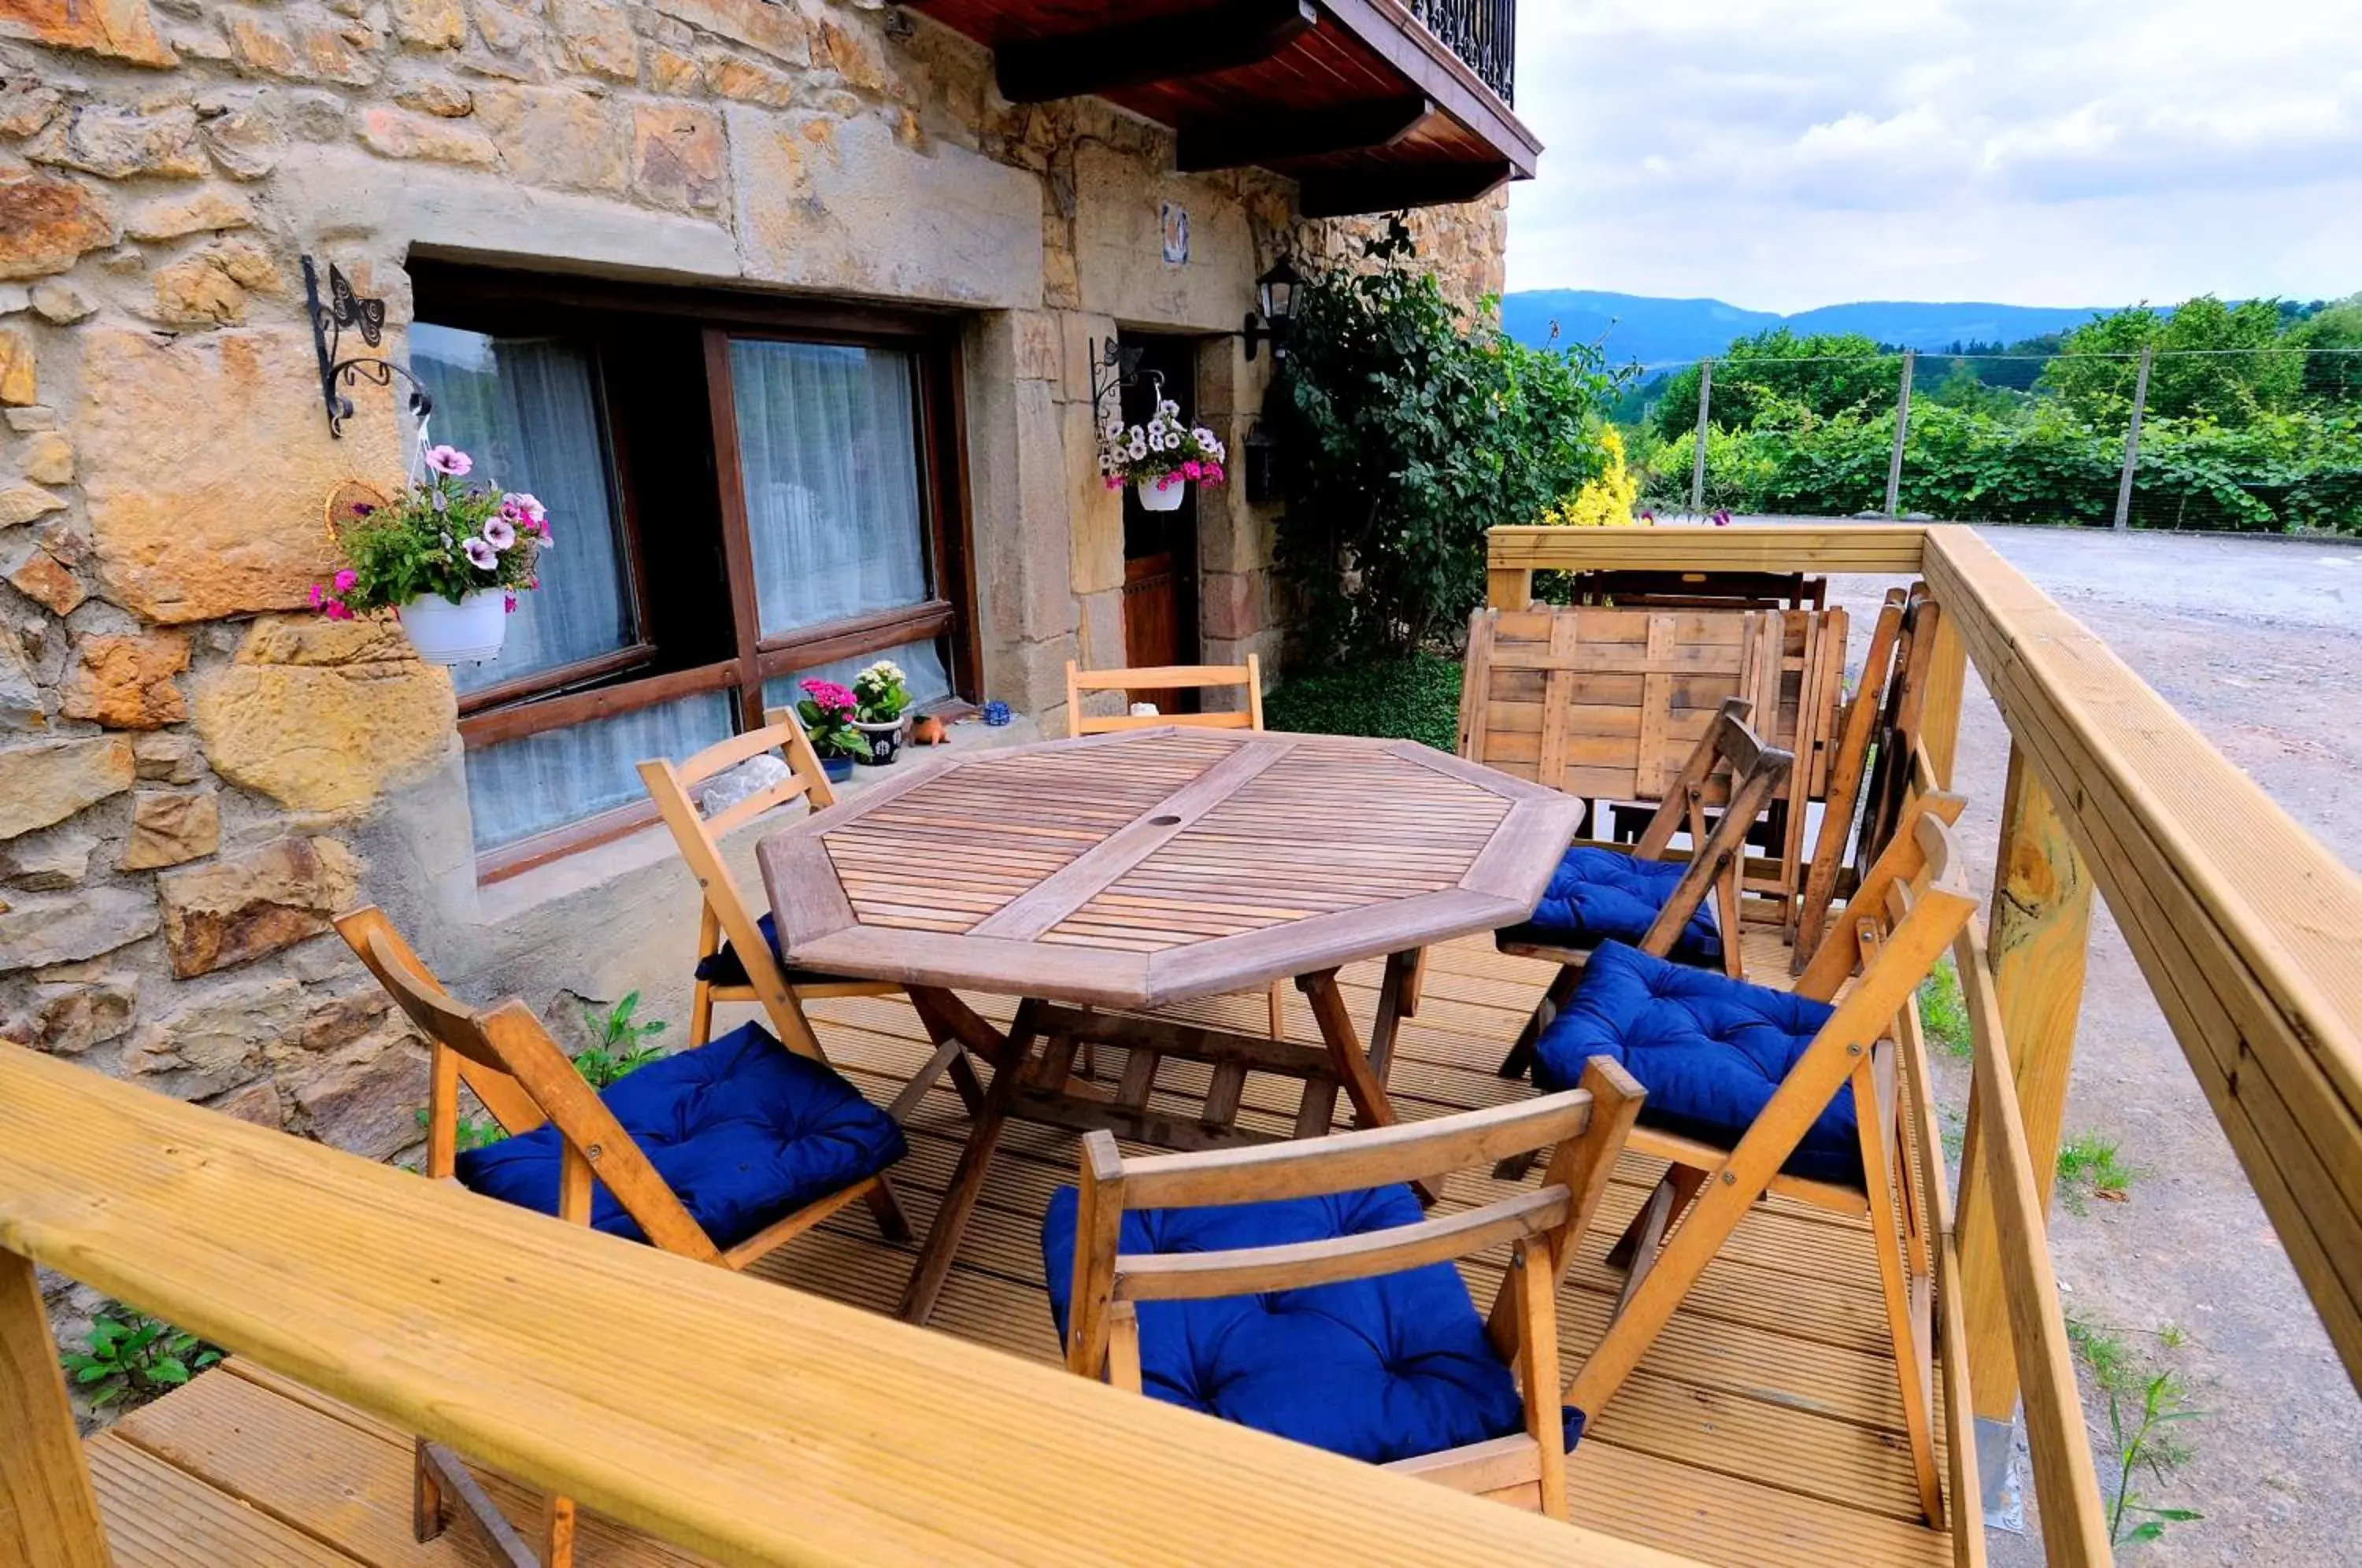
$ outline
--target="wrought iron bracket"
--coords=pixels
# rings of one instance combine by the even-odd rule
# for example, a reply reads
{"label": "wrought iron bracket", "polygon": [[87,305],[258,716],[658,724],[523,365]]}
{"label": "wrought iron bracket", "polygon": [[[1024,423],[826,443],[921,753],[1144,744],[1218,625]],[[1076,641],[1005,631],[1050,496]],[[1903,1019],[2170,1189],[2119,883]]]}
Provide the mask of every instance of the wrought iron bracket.
{"label": "wrought iron bracket", "polygon": [[[1138,381],[1144,345],[1123,345],[1111,338],[1102,344],[1091,343],[1090,373],[1095,427],[1103,430],[1110,417],[1120,416],[1122,389]],[[1162,399],[1163,375],[1153,370],[1147,373]]]}
{"label": "wrought iron bracket", "polygon": [[323,304],[315,260],[308,253],[302,258],[308,315],[313,327],[323,399],[332,437],[340,437],[342,423],[356,411],[352,400],[340,390],[362,380],[389,388],[397,375],[407,383],[407,402],[412,415],[423,421],[433,412],[431,393],[408,369],[381,356],[340,356],[344,330],[356,329],[368,348],[381,347],[385,311],[382,300],[357,296],[341,270],[332,262],[327,266],[329,300]]}

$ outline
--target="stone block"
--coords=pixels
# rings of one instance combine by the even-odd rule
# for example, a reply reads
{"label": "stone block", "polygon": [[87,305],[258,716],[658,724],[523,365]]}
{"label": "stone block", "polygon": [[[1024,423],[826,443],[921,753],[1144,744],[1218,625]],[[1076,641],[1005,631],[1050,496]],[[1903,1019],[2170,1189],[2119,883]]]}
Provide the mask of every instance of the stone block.
{"label": "stone block", "polygon": [[136,777],[138,780],[184,785],[194,782],[204,775],[204,762],[196,739],[187,733],[157,733],[142,734],[133,738]]}
{"label": "stone block", "polygon": [[649,86],[656,92],[669,94],[687,95],[702,92],[706,85],[702,71],[695,59],[669,49],[656,47],[648,56]]}
{"label": "stone block", "polygon": [[174,50],[159,35],[147,0],[80,0],[73,4],[45,3],[41,0],[7,0],[0,5],[0,37],[24,39],[57,48],[76,50],[152,67],[169,67],[178,63]]}
{"label": "stone block", "polygon": [[6,621],[0,621],[0,722],[13,727],[45,728],[47,712],[43,693],[22,634]]}
{"label": "stone block", "polygon": [[32,161],[59,165],[113,180],[147,175],[192,179],[206,173],[206,164],[197,139],[197,117],[186,104],[149,112],[102,103],[85,103],[70,108],[26,149]]}
{"label": "stone block", "polygon": [[370,86],[378,77],[377,36],[366,28],[324,24],[295,17],[281,22],[232,14],[226,22],[233,56],[248,71],[292,81],[331,83],[349,86]]}
{"label": "stone block", "polygon": [[328,916],[351,905],[358,893],[360,865],[351,852],[333,838],[288,836],[273,841],[249,852],[201,866],[163,872],[157,880],[167,952],[174,976],[185,978],[250,961],[330,930]]}
{"label": "stone block", "polygon": [[410,111],[374,104],[361,110],[359,130],[362,141],[374,151],[396,159],[423,159],[464,165],[490,166],[499,160],[499,149],[485,133],[455,118]]}
{"label": "stone block", "polygon": [[687,104],[644,104],[634,106],[632,188],[645,200],[686,211],[709,212],[723,209],[727,198],[728,158],[722,118],[708,109]]}
{"label": "stone block", "polygon": [[129,740],[120,735],[43,741],[0,748],[0,842],[67,819],[90,805],[131,787],[135,764]]}
{"label": "stone block", "polygon": [[64,714],[122,729],[155,729],[187,719],[188,708],[172,678],[189,668],[190,646],[186,635],[176,633],[86,635],[75,643],[71,668],[60,692]]}
{"label": "stone block", "polygon": [[1098,467],[1098,434],[1090,405],[1085,403],[1065,404],[1060,411],[1064,432],[1063,448],[1068,484],[1066,513],[1069,529],[1071,591],[1087,595],[1121,587],[1124,568],[1123,501],[1121,491],[1108,489]]}
{"label": "stone block", "polygon": [[1018,311],[1011,315],[1017,374],[1020,379],[1063,382],[1064,347],[1057,315],[1046,311]]}
{"label": "stone block", "polygon": [[0,280],[27,279],[67,271],[83,253],[115,245],[118,232],[110,204],[104,197],[81,182],[43,171],[20,171],[0,177]]}
{"label": "stone block", "polygon": [[291,977],[237,980],[182,1004],[166,1018],[142,1025],[123,1053],[123,1076],[146,1082],[144,1086],[187,1099],[216,1094],[255,1076],[267,1066],[266,1047],[298,1032],[307,1003],[304,988]]}
{"label": "stone block", "polygon": [[99,841],[90,834],[61,830],[54,832],[23,835],[0,845],[0,885],[34,891],[56,891],[82,885],[86,876],[90,858]]}
{"label": "stone block", "polygon": [[[1078,663],[1089,668],[1122,668],[1127,662],[1123,624],[1122,596],[1120,588],[1079,594],[1079,646],[1074,656]],[[1121,712],[1120,701],[1109,711]]]}
{"label": "stone block", "polygon": [[771,108],[786,108],[797,99],[797,79],[786,73],[720,50],[709,50],[702,58],[701,73],[713,93],[721,97]]}
{"label": "stone block", "polygon": [[1043,239],[1039,186],[1032,176],[939,138],[922,152],[899,140],[891,126],[874,116],[841,121],[814,116],[775,116],[734,106],[728,113],[740,255],[747,276],[770,282],[908,300],[1019,308],[1037,308],[1042,303]]}
{"label": "stone block", "polygon": [[89,296],[71,282],[51,279],[34,285],[28,293],[32,308],[46,320],[55,325],[64,326],[77,323],[95,313],[97,306]]}
{"label": "stone block", "polygon": [[626,187],[630,140],[629,118],[621,105],[568,88],[507,86],[476,91],[474,117],[501,149],[503,169],[514,178],[531,185],[619,193]]}
{"label": "stone block", "polygon": [[659,14],[761,51],[793,66],[805,67],[812,63],[810,23],[798,7],[767,0],[652,0],[653,8]]}
{"label": "stone block", "polygon": [[441,80],[430,78],[409,84],[393,93],[394,102],[402,106],[438,117],[452,118],[465,117],[473,112],[472,95],[465,89]]}
{"label": "stone block", "polygon": [[124,888],[104,887],[23,899],[0,914],[0,972],[45,967],[96,957],[154,933],[159,924],[156,903],[141,892]]}
{"label": "stone block", "polygon": [[[194,721],[212,767],[222,777],[297,811],[348,813],[367,807],[388,784],[418,777],[441,760],[456,735],[456,701],[447,673],[413,658],[391,624],[270,617],[257,621],[230,666],[207,671],[194,681]],[[338,652],[359,662],[327,662]]]}
{"label": "stone block", "polygon": [[140,790],[135,793],[131,831],[118,867],[125,870],[151,869],[182,864],[215,853],[219,848],[220,824],[217,796],[211,790],[182,792]]}
{"label": "stone block", "polygon": [[249,227],[255,220],[254,210],[247,198],[233,189],[211,185],[197,192],[158,198],[142,204],[125,221],[124,231],[128,237],[145,241],[164,241],[204,231],[216,231]]}
{"label": "stone block", "polygon": [[241,325],[246,318],[248,291],[280,293],[283,282],[268,252],[241,239],[214,244],[160,271],[153,280],[154,313],[159,320],[176,326],[204,326]]}
{"label": "stone block", "polygon": [[[39,432],[26,442],[19,456],[19,466],[27,478],[43,485],[63,485],[72,483],[74,476],[74,450],[71,440],[59,431]],[[6,378],[0,376],[0,395],[4,395]],[[34,399],[28,396],[23,402],[29,403]]]}
{"label": "stone block", "polygon": [[622,82],[636,82],[639,71],[638,46],[624,8],[607,0],[552,0],[551,18],[570,57],[581,71]]}
{"label": "stone block", "polygon": [[[1083,308],[1142,326],[1189,327],[1203,331],[1234,331],[1254,298],[1256,245],[1243,209],[1217,177],[1180,175],[1098,143],[1085,143],[1076,149],[1076,258]],[[1187,209],[1192,228],[1190,260],[1180,266],[1164,261],[1160,208],[1168,202]]]}
{"label": "stone block", "polygon": [[0,487],[0,528],[15,526],[65,508],[65,501],[53,493],[32,484]]}
{"label": "stone block", "polygon": [[390,17],[396,38],[405,44],[427,50],[455,49],[467,39],[467,19],[459,0],[391,0]]}
{"label": "stone block", "polygon": [[135,976],[111,976],[98,980],[34,986],[22,1006],[0,1021],[0,1038],[34,1049],[60,1055],[78,1055],[97,1044],[119,1038],[130,1029],[139,988]]}
{"label": "stone block", "polygon": [[15,406],[33,405],[39,403],[36,351],[30,338],[22,331],[13,328],[0,329],[0,403]]}
{"label": "stone block", "polygon": [[151,622],[182,623],[304,605],[311,584],[327,580],[340,562],[320,523],[321,498],[348,477],[396,487],[402,475],[398,432],[388,392],[364,385],[351,391],[359,409],[339,441],[330,437],[320,412],[316,362],[309,331],[299,325],[160,338],[145,331],[95,326],[83,328],[83,397],[72,420],[82,444],[82,475],[100,578],[107,597]]}
{"label": "stone block", "polygon": [[388,1158],[420,1140],[415,1113],[427,1093],[427,1065],[423,1052],[397,1038],[374,1048],[359,1044],[293,1087],[293,1098],[309,1118],[312,1134],[325,1143],[378,1161]]}
{"label": "stone block", "polygon": [[284,1105],[276,1081],[267,1077],[201,1101],[206,1108],[243,1121],[269,1128],[281,1128],[284,1121]]}
{"label": "stone block", "polygon": [[269,94],[255,94],[233,98],[226,96],[199,102],[200,129],[204,149],[226,174],[241,181],[264,178],[276,169],[285,135]]}

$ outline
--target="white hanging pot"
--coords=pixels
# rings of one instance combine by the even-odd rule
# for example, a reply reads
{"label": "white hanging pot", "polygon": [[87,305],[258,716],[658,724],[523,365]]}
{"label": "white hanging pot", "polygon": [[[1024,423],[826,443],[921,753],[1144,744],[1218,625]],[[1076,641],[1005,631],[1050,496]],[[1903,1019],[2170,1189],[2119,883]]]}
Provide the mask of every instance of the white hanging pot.
{"label": "white hanging pot", "polygon": [[457,605],[439,596],[420,596],[397,608],[405,633],[423,662],[448,666],[496,658],[503,647],[507,620],[503,591],[496,588],[469,592]]}
{"label": "white hanging pot", "polygon": [[1160,481],[1143,479],[1135,481],[1135,491],[1144,511],[1159,513],[1171,512],[1180,509],[1187,487],[1187,482],[1176,475],[1160,486]]}

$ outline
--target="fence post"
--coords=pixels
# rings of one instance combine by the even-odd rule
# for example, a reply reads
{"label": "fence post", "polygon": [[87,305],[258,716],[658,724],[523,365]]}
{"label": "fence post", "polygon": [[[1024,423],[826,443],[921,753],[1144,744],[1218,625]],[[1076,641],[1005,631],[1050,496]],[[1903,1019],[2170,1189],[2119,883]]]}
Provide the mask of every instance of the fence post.
{"label": "fence post", "polygon": [[0,1562],[59,1568],[107,1568],[109,1557],[93,1489],[33,1265],[29,1260],[0,1247]]}
{"label": "fence post", "polygon": [[1897,516],[1901,477],[1904,466],[1916,351],[1906,348],[1903,355],[1893,438],[1883,514],[1890,520]]}
{"label": "fence post", "polygon": [[1700,386],[1690,503],[1692,514],[1703,515],[1703,495],[1705,478],[1713,359],[1709,358],[1700,360]]}
{"label": "fence post", "polygon": [[2119,531],[2127,529],[2137,461],[2139,436],[2142,424],[2154,350],[2152,346],[2144,346],[2138,360],[2135,391],[2125,445],[2125,451],[2113,526]]}
{"label": "fence post", "polygon": [[[2085,971],[2094,886],[2082,856],[2024,751],[2012,745],[1988,936],[1996,1004],[2042,1212],[2050,1199]],[[2020,1388],[1989,1184],[1963,1180],[1967,1193],[1956,1226],[1981,1473],[1989,1492],[2005,1473],[2011,1430]]]}

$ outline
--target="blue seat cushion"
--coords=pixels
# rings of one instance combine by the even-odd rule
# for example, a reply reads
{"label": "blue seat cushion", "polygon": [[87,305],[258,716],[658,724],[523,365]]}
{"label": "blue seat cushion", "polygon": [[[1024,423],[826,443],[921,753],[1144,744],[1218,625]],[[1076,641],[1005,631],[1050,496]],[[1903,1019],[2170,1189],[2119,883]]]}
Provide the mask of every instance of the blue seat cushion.
{"label": "blue seat cushion", "polygon": [[[743,987],[752,983],[745,965],[730,944],[725,943],[719,950],[701,960],[694,970],[694,979],[712,985],[725,987]],[[791,986],[833,982],[847,978],[842,975],[800,967],[789,962],[780,950],[774,916],[767,913],[759,921],[760,933],[782,968],[787,983]]]}
{"label": "blue seat cushion", "polygon": [[[1500,933],[1501,940],[1572,947],[1592,947],[1606,940],[1639,944],[1661,913],[1686,868],[1685,863],[1645,859],[1619,850],[1576,845],[1566,851],[1529,922]],[[1720,965],[1723,950],[1709,899],[1702,900],[1675,941],[1672,956],[1690,964]]]}
{"label": "blue seat cushion", "polygon": [[[1576,1088],[1587,1058],[1602,1055],[1617,1060],[1647,1089],[1640,1123],[1728,1149],[1743,1135],[1833,1011],[1828,1004],[1661,960],[1615,942],[1595,951],[1569,1003],[1537,1041],[1534,1079],[1546,1093]],[[1862,1175],[1853,1095],[1846,1087],[1816,1119],[1783,1167],[1792,1176],[1860,1186]]]}
{"label": "blue seat cushion", "polygon": [[[728,1249],[804,1206],[888,1168],[907,1152],[900,1126],[826,1065],[789,1052],[760,1026],[751,1022],[707,1044],[647,1064],[610,1086],[600,1097],[718,1248]],[[456,1175],[469,1189],[545,1213],[557,1212],[561,1140],[554,1123],[458,1155]],[[644,1232],[602,1184],[594,1184],[591,1224],[613,1234],[645,1242]]]}
{"label": "blue seat cushion", "polygon": [[[1511,1373],[1493,1349],[1465,1284],[1453,1265],[1445,1262],[1374,1278],[1207,1300],[1143,1301],[1138,1305],[1143,1390],[1155,1398],[1370,1463],[1384,1463],[1521,1432],[1524,1410]],[[1122,1253],[1206,1253],[1335,1238],[1419,1222],[1423,1212],[1408,1187],[1396,1186],[1331,1196],[1231,1206],[1126,1211],[1118,1247]],[[1054,1319],[1063,1343],[1070,1320],[1077,1193],[1068,1186],[1054,1194],[1043,1227],[1044,1267]],[[1583,1430],[1580,1413],[1564,1411],[1564,1440],[1571,1450]]]}

